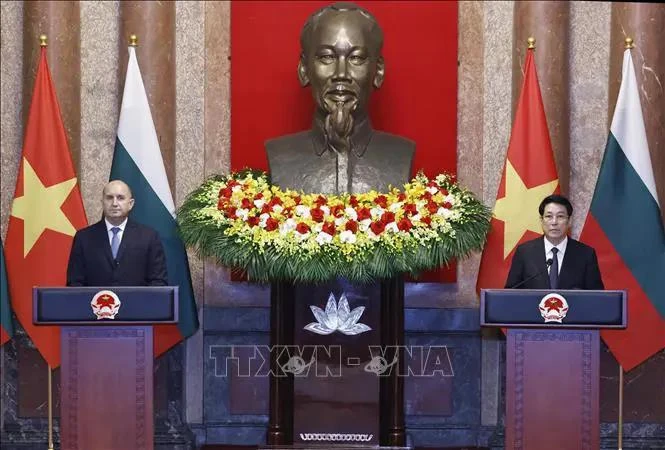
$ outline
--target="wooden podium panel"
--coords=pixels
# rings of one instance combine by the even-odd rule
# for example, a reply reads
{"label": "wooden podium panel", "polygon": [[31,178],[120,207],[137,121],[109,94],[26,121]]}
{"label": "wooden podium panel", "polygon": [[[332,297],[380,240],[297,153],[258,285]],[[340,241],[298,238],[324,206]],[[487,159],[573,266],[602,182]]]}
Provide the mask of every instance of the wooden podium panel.
{"label": "wooden podium panel", "polygon": [[506,450],[595,450],[599,448],[599,330],[545,330],[509,329],[507,339],[506,413]]}
{"label": "wooden podium panel", "polygon": [[61,449],[66,450],[137,450],[153,448],[153,365],[152,326],[68,326],[61,328],[62,351],[61,366],[62,375],[61,398],[62,405],[61,428]]}

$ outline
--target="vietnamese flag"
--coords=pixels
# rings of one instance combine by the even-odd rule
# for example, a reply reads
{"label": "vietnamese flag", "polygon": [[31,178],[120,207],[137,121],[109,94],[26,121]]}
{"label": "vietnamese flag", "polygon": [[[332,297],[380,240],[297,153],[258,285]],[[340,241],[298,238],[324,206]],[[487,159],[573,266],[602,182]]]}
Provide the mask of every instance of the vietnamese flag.
{"label": "vietnamese flag", "polygon": [[46,58],[46,48],[42,47],[26,129],[23,150],[9,222],[5,245],[6,262],[12,308],[22,326],[51,368],[57,367],[60,363],[60,342],[59,327],[33,326],[32,307],[32,286],[65,286],[67,265],[73,237],[76,231],[86,225],[87,221],[58,103]]}
{"label": "vietnamese flag", "polygon": [[547,196],[558,192],[559,184],[534,59],[533,49],[529,49],[526,56],[524,80],[519,98],[505,163],[491,222],[491,229],[482,255],[477,284],[477,290],[504,287],[514,252],[517,245],[542,235],[542,231],[538,209],[540,202]]}
{"label": "vietnamese flag", "polygon": [[601,273],[607,289],[627,290],[627,330],[602,330],[601,336],[619,363],[627,371],[635,367],[665,347],[665,296],[663,278],[665,274],[665,234],[645,130],[636,76],[630,50],[626,49],[624,53],[621,84],[602,163],[589,212],[581,234],[580,240],[594,247],[597,252]]}

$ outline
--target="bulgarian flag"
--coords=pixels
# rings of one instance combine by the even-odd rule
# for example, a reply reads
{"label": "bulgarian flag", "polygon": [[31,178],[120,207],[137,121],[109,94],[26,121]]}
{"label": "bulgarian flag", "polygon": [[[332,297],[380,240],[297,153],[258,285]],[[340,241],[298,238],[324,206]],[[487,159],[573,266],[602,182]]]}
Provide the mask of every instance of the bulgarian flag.
{"label": "bulgarian flag", "polygon": [[637,82],[630,52],[628,48],[624,53],[621,84],[604,156],[591,205],[580,239],[595,248],[606,289],[626,289],[628,293],[628,326],[626,330],[609,330],[601,332],[603,339],[625,370],[630,370],[665,347],[665,236],[646,136]]}
{"label": "bulgarian flag", "polygon": [[517,245],[542,235],[542,229],[538,212],[539,203],[547,196],[558,192],[559,188],[558,176],[554,160],[534,59],[533,49],[529,49],[526,56],[524,80],[518,102],[503,172],[491,221],[491,229],[482,255],[476,289],[503,288],[510,268],[511,261]]}
{"label": "bulgarian flag", "polygon": [[[13,336],[13,328],[11,312],[9,301],[9,296],[7,280],[5,267],[4,250],[0,247],[0,346],[8,341]],[[1,240],[0,242],[0,246],[2,248]]]}
{"label": "bulgarian flag", "polygon": [[88,225],[59,107],[46,58],[46,47],[42,47],[26,128],[23,150],[5,243],[5,252],[12,309],[34,344],[52,369],[60,365],[60,339],[59,326],[33,326],[32,290],[33,286],[65,286],[68,261],[73,238],[77,230]]}
{"label": "bulgarian flag", "polygon": [[154,352],[157,357],[179,342],[195,333],[199,325],[186,250],[179,236],[175,219],[175,207],[145,90],[134,47],[129,46],[129,58],[110,178],[122,180],[130,186],[135,200],[135,205],[130,214],[131,218],[156,230],[160,235],[166,256],[169,285],[179,285],[179,325],[163,325],[155,326]]}

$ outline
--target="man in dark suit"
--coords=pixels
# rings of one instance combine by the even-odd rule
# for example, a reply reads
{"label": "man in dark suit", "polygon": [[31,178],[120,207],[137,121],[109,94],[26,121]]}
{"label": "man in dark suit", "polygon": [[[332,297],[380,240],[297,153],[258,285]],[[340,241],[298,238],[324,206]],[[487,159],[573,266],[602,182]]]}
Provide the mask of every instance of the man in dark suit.
{"label": "man in dark suit", "polygon": [[568,199],[559,195],[550,195],[541,202],[539,209],[544,236],[524,243],[517,247],[505,285],[506,288],[543,289],[579,289],[600,290],[604,289],[596,254],[594,249],[567,236],[573,209]]}
{"label": "man in dark suit", "polygon": [[128,219],[128,215],[135,203],[130,189],[123,181],[115,180],[108,183],[104,188],[102,201],[104,216],[102,220],[77,232],[74,238],[69,260],[67,275],[67,286],[167,286],[167,272],[165,256],[161,241],[156,231],[151,228]]}

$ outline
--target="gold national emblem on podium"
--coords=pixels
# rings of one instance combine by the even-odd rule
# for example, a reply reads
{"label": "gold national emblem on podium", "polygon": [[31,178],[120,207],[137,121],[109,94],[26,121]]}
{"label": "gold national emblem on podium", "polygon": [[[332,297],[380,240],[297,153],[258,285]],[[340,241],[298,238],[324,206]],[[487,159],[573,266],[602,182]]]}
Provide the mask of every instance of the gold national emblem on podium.
{"label": "gold national emblem on podium", "polygon": [[121,303],[118,297],[113,291],[107,290],[102,290],[95,294],[91,302],[91,308],[98,320],[105,319],[114,319],[119,310]]}
{"label": "gold national emblem on podium", "polygon": [[539,309],[545,323],[551,322],[562,323],[562,321],[566,316],[569,309],[569,306],[565,298],[559,294],[555,293],[551,293],[544,296],[539,304]]}

